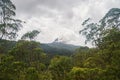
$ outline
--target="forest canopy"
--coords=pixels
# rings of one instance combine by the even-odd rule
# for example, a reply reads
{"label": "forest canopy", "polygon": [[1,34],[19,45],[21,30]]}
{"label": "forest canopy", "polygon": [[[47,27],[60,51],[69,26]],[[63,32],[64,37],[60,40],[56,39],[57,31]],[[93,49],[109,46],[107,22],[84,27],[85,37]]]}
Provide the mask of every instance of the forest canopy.
{"label": "forest canopy", "polygon": [[[89,18],[83,22],[82,27],[83,25],[83,29],[78,32],[86,37],[86,42],[91,42],[96,46],[93,48],[85,47],[81,47],[77,49],[73,52],[71,53],[68,51],[61,49],[60,52],[62,52],[62,56],[61,54],[49,53],[45,53],[44,49],[41,48],[41,43],[34,40],[34,38],[41,32],[37,30],[30,31],[24,34],[21,38],[22,39],[17,41],[13,40],[17,37],[18,30],[19,31],[22,26],[22,21],[14,18],[16,14],[15,12],[16,8],[16,6],[9,0],[0,0],[0,9],[1,7],[0,14],[0,44],[0,80],[120,80],[120,9],[118,8],[113,8],[108,11],[103,18],[100,19],[98,23],[94,22],[90,22],[91,19]],[[57,50],[57,48],[53,48],[53,50]]]}

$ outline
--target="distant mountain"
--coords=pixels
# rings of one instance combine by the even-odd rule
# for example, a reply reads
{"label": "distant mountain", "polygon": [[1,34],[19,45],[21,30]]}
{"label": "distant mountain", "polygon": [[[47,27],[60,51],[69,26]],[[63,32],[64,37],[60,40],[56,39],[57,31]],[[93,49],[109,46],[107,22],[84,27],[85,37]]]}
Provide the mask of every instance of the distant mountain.
{"label": "distant mountain", "polygon": [[47,53],[60,54],[69,54],[67,55],[74,53],[76,49],[80,47],[81,46],[76,46],[71,44],[67,44],[63,42],[65,41],[60,40],[57,38],[51,43],[45,44],[41,44],[41,48]]}
{"label": "distant mountain", "polygon": [[[41,43],[40,47],[45,51],[43,52],[53,55],[55,54],[58,55],[56,54],[61,55],[70,55],[75,52],[76,49],[82,46],[76,46],[71,44],[67,44],[62,41],[63,40],[60,41],[59,39],[55,39],[52,43]],[[11,49],[16,45],[16,41],[2,40],[0,42],[0,53],[5,53],[9,51]]]}

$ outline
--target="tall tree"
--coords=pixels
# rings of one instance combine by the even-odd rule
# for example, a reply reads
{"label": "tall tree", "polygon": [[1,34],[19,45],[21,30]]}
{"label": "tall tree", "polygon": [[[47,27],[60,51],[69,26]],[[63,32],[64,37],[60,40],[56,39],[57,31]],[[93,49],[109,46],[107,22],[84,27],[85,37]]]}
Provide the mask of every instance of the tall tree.
{"label": "tall tree", "polygon": [[106,15],[99,21],[99,23],[90,22],[90,18],[84,21],[82,25],[84,26],[84,30],[83,28],[80,32],[80,34],[82,34],[86,36],[86,42],[91,41],[98,47],[101,48],[101,44],[103,37],[107,36],[104,34],[106,34],[106,30],[116,28],[120,28],[120,9],[118,8],[113,8],[111,9],[110,9]]}
{"label": "tall tree", "polygon": [[68,76],[68,72],[70,71],[72,67],[72,63],[71,58],[63,56],[58,56],[56,57],[51,60],[51,64],[50,64],[49,68],[53,76],[53,79],[51,80],[67,80]]}
{"label": "tall tree", "polygon": [[25,39],[30,39],[30,41],[34,39],[40,32],[38,30],[35,30],[28,32],[24,34],[24,35],[20,38],[24,40]]}
{"label": "tall tree", "polygon": [[10,52],[9,50],[9,54],[13,55],[14,56],[16,60],[25,62],[29,64],[33,63],[31,62],[39,61],[40,62],[46,58],[46,55],[40,47],[40,43],[32,41],[31,42],[29,41],[18,41],[18,44],[17,42],[15,46]]}
{"label": "tall tree", "polygon": [[86,27],[80,32],[83,33],[86,37],[88,41],[90,41],[94,42],[99,49],[98,56],[98,58],[94,57],[89,58],[84,62],[84,66],[87,67],[98,67],[102,68],[103,67],[106,71],[105,70],[105,75],[106,75],[103,80],[108,80],[106,79],[115,80],[119,80],[120,78],[119,73],[120,75],[120,67],[119,69],[120,65],[119,63],[120,61],[120,32],[120,9],[116,8],[111,8],[113,9],[109,9],[111,10],[101,19],[99,23],[86,23],[90,20],[89,19],[84,22],[83,25]]}
{"label": "tall tree", "polygon": [[6,39],[4,38],[11,39],[16,38],[17,34],[18,30],[19,32],[20,27],[22,27],[21,22],[21,20],[15,19],[14,18],[16,14],[15,13],[16,8],[14,4],[9,0],[0,0],[0,39]]}

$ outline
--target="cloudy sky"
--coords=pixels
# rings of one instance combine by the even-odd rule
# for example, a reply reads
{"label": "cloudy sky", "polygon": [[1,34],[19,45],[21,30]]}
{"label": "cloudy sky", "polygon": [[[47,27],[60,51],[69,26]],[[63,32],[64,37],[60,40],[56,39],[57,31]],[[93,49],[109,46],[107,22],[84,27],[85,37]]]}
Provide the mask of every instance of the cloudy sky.
{"label": "cloudy sky", "polygon": [[[91,18],[94,20],[98,21],[106,14],[109,9],[114,8],[120,8],[120,0],[12,0],[13,2],[16,6],[17,10],[16,9],[17,18],[18,18],[26,22],[27,23],[23,24],[24,26],[20,32],[19,33],[20,36],[19,37],[26,32],[29,31],[36,29],[41,31],[37,38],[37,41],[39,41],[42,43],[48,43],[53,41],[57,38],[58,38],[67,43],[78,45],[86,45],[84,44],[84,40],[85,40],[83,36],[79,35],[79,30],[83,29],[82,28],[81,23],[86,19],[90,17]],[[87,45],[90,46],[90,44]]]}

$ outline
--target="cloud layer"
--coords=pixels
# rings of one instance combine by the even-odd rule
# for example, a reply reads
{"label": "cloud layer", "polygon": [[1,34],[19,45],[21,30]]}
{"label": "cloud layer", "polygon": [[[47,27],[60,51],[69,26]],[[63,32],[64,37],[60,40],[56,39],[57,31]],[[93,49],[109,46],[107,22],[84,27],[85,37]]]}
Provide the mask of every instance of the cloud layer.
{"label": "cloud layer", "polygon": [[[120,0],[12,0],[15,4],[17,8],[17,17],[27,22],[24,24],[24,28],[19,32],[20,36],[26,32],[34,29],[38,29],[42,31],[40,35],[38,36],[37,41],[44,42],[50,42],[55,41],[53,40],[58,37],[62,38],[61,37],[68,43],[78,45],[85,45],[84,42],[84,37],[79,35],[79,30],[82,29],[81,23],[86,19],[90,17],[94,20],[98,21],[98,20],[102,18],[109,9],[114,8],[120,8]],[[87,45],[90,46],[90,44]]]}

